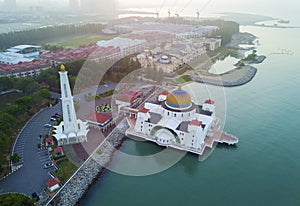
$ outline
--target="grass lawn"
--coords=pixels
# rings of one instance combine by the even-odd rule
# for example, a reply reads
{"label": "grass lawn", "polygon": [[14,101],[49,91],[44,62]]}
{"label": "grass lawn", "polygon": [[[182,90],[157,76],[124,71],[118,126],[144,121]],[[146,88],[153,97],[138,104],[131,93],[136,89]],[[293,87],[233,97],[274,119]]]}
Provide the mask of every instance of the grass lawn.
{"label": "grass lawn", "polygon": [[96,43],[97,41],[104,40],[108,40],[113,38],[116,36],[110,35],[94,35],[92,36],[76,36],[68,37],[54,41],[50,42],[47,42],[47,44],[55,45],[63,47],[68,47],[77,48],[82,45],[87,45],[91,43]]}
{"label": "grass lawn", "polygon": [[77,167],[70,162],[65,156],[64,158],[57,160],[56,163],[59,168],[58,170],[54,171],[54,175],[61,181],[67,181],[70,176],[76,171]]}
{"label": "grass lawn", "polygon": [[22,94],[23,93],[9,93],[11,94],[0,95],[0,112],[4,111],[8,105],[9,106],[12,103],[19,98],[26,95]]}

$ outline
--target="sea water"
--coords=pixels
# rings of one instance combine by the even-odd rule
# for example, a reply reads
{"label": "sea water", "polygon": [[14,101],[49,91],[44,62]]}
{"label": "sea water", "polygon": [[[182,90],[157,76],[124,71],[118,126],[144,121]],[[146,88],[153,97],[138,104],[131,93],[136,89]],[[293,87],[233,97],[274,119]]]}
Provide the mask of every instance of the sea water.
{"label": "sea water", "polygon": [[[81,205],[173,205],[235,205],[239,206],[243,205],[282,205],[295,206],[300,205],[300,133],[299,129],[300,121],[300,65],[300,46],[299,41],[300,29],[263,28],[252,26],[243,26],[240,31],[247,31],[259,37],[260,44],[257,48],[258,54],[266,55],[267,59],[261,64],[255,65],[259,70],[253,80],[244,86],[224,89],[226,101],[224,130],[238,137],[240,141],[236,147],[218,146],[213,152],[210,157],[203,162],[199,162],[197,156],[190,154],[185,155],[183,159],[167,170],[153,175],[137,177],[118,174],[107,170],[104,175],[90,190]],[[134,155],[148,155],[159,152],[163,149],[151,143],[127,140],[121,148],[123,152]],[[208,94],[203,85],[194,83],[192,87],[199,99]],[[293,53],[285,54],[274,54],[274,51],[283,49],[289,50]],[[126,162],[118,163],[118,157],[114,156],[113,163],[126,164]]]}

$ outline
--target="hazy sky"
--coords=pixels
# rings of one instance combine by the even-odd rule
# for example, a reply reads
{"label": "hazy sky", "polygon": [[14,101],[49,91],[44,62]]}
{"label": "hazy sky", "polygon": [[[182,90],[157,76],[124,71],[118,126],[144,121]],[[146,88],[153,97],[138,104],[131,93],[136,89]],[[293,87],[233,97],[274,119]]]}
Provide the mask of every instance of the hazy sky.
{"label": "hazy sky", "polygon": [[[300,6],[300,0],[146,0],[119,0],[119,5],[121,8],[128,7],[140,8],[145,7],[153,7],[158,9],[161,8],[162,4],[165,3],[163,9],[167,10],[173,6],[173,8],[181,9],[188,4],[185,10],[195,10],[198,8],[200,9],[206,5],[204,12],[232,11],[239,12],[245,12],[270,15],[288,14],[294,16],[298,15]],[[34,4],[32,3],[43,5],[59,5],[64,6],[68,5],[68,0],[17,0],[17,4],[27,5]]]}

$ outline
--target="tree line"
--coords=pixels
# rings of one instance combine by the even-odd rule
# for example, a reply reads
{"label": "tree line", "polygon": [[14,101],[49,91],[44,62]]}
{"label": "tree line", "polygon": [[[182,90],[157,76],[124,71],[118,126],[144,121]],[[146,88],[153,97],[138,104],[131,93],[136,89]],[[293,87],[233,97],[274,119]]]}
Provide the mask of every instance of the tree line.
{"label": "tree line", "polygon": [[[132,55],[121,59],[119,61],[115,62],[112,60],[98,62],[91,60],[81,59],[73,62],[69,62],[65,63],[66,70],[68,71],[68,76],[71,88],[75,88],[81,90],[89,88],[92,86],[99,85],[105,82],[110,81],[116,83],[118,83],[125,77],[133,71],[139,69],[141,66],[137,60],[133,60],[132,57],[136,55]],[[58,71],[60,70],[60,65],[55,66],[57,67],[47,70],[41,71],[40,75],[36,77],[37,83],[46,82],[50,86],[50,90],[60,92],[59,77]],[[79,90],[74,92],[80,92]]]}
{"label": "tree line", "polygon": [[217,26],[219,29],[206,36],[209,37],[221,37],[222,41],[222,45],[224,46],[231,42],[232,36],[237,33],[239,32],[239,25],[237,22],[220,20],[207,20],[200,23],[203,25],[208,25]]}
{"label": "tree line", "polygon": [[99,34],[102,30],[104,28],[102,24],[87,24],[83,25],[69,25],[51,26],[47,27],[21,31],[14,31],[0,34],[0,50],[4,50],[10,47],[21,44],[34,44],[43,43],[52,40],[74,35]]}
{"label": "tree line", "polygon": [[43,103],[45,103],[44,100],[50,98],[50,94],[48,89],[39,87],[39,85],[36,80],[28,78],[19,78],[19,79],[12,77],[0,77],[0,86],[1,90],[16,89],[22,90],[25,96],[20,97],[10,104],[4,108],[0,114],[0,175],[2,176],[3,174],[8,172],[8,161],[11,147],[15,139],[17,132],[24,123],[36,112],[41,108],[45,106]]}

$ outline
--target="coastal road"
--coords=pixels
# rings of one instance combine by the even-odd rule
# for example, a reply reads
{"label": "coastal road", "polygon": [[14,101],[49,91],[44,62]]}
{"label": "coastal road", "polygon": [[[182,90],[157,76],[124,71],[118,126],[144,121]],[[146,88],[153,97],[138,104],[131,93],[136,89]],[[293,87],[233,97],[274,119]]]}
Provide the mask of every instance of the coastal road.
{"label": "coastal road", "polygon": [[46,149],[38,149],[37,144],[40,143],[39,135],[47,134],[51,128],[46,128],[43,124],[49,124],[53,125],[54,122],[50,121],[51,116],[57,112],[61,113],[61,103],[54,106],[46,108],[41,111],[34,116],[24,127],[20,133],[15,145],[14,149],[14,153],[18,153],[21,158],[21,167],[16,171],[1,180],[0,181],[0,194],[14,192],[22,193],[30,196],[34,192],[40,194],[45,186],[45,182],[51,178],[50,174],[49,172],[57,169],[53,166],[45,169],[43,164],[51,162],[50,155]]}

